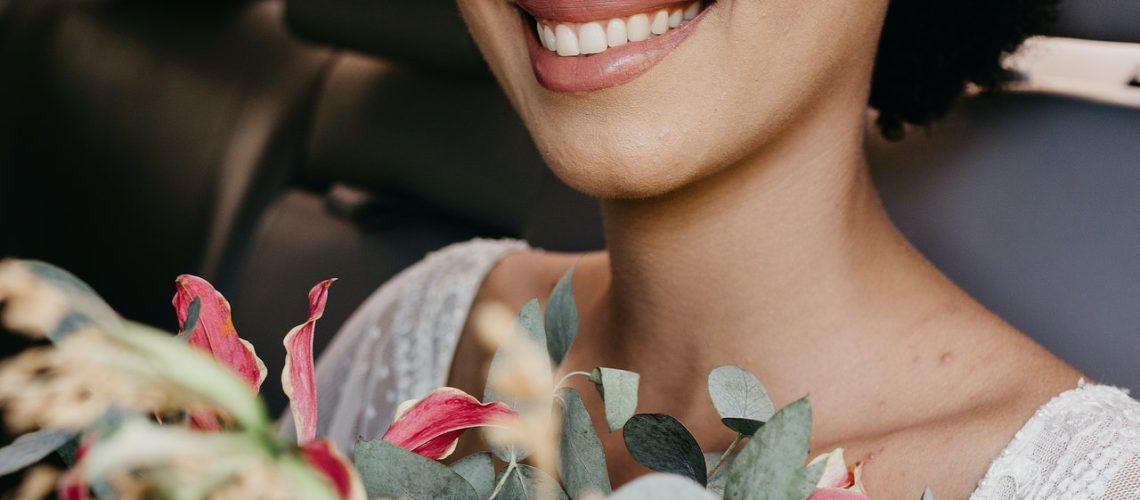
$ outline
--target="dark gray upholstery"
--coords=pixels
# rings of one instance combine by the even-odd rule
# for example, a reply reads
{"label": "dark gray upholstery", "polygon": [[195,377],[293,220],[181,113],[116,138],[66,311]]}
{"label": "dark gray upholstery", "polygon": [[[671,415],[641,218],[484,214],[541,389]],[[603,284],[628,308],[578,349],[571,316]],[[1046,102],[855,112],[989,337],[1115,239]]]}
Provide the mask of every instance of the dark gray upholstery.
{"label": "dark gray upholstery", "polygon": [[39,258],[62,264],[91,282],[128,316],[167,327],[174,323],[169,303],[174,277],[183,271],[214,275],[242,227],[248,225],[272,184],[281,184],[296,161],[318,82],[332,51],[308,46],[287,35],[280,21],[280,5],[270,2],[209,4],[169,2],[25,1],[0,50],[0,159],[6,177],[0,188],[0,254]]}
{"label": "dark gray upholstery", "polygon": [[448,0],[288,0],[286,13],[289,24],[300,36],[332,45],[349,48],[427,71],[448,72],[455,76],[485,74],[485,65],[458,12],[455,1]]}
{"label": "dark gray upholstery", "polygon": [[[329,71],[316,104],[303,167],[293,182],[307,188],[290,190],[279,195],[265,213],[251,239],[251,250],[237,266],[236,282],[226,282],[235,310],[235,320],[252,336],[271,373],[279,372],[284,354],[279,338],[292,326],[304,320],[306,290],[322,278],[340,277],[330,292],[329,312],[318,327],[317,346],[322,347],[357,305],[382,282],[435,248],[474,237],[521,237],[540,247],[565,250],[597,249],[602,246],[595,203],[567,189],[545,169],[528,136],[493,80],[459,81],[362,56],[343,55]],[[274,406],[284,403],[276,383],[267,383],[264,391]]]}
{"label": "dark gray upholstery", "polygon": [[1050,35],[1093,40],[1140,43],[1140,1],[1134,0],[1062,0],[1060,8],[1060,13],[1057,25]]}
{"label": "dark gray upholstery", "polygon": [[1140,108],[1114,107],[1054,96],[1013,94],[969,99],[928,134],[914,133],[901,143],[889,143],[873,137],[869,150],[884,201],[899,227],[934,263],[981,302],[1093,378],[1133,388],[1140,387],[1140,274]]}

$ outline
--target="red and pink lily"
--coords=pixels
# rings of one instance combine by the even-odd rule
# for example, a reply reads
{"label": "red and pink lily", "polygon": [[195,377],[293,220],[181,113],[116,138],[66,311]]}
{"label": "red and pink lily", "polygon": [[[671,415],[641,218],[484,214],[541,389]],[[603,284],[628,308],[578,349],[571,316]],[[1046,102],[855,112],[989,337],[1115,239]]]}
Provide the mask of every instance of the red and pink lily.
{"label": "red and pink lily", "polygon": [[466,430],[477,427],[508,425],[518,415],[504,403],[494,402],[483,404],[472,396],[458,389],[443,386],[422,399],[407,401],[399,406],[394,421],[382,439],[396,445],[432,459],[441,460],[451,455],[457,447],[458,440]]}
{"label": "red and pink lily", "polygon": [[[316,437],[318,409],[313,358],[313,341],[316,322],[323,316],[329,288],[335,280],[326,280],[316,285],[309,293],[309,318],[293,329],[283,338],[287,354],[281,383],[289,400],[302,457],[315,469],[321,471],[343,499],[365,498],[363,486],[355,470],[330,442]],[[469,428],[505,425],[518,416],[507,405],[497,402],[482,404],[476,398],[457,389],[444,387],[436,390],[424,398],[401,404],[394,421],[382,439],[408,450],[436,460],[445,458],[453,452],[461,435]],[[186,328],[192,302],[200,300],[197,322],[188,333],[190,345],[211,355],[237,373],[257,391],[265,377],[265,368],[250,344],[239,337],[234,327],[229,303],[206,280],[185,274],[177,279],[178,290],[173,301],[181,327]],[[195,426],[204,430],[218,429],[212,413],[196,410],[191,413]]]}
{"label": "red and pink lily", "polygon": [[846,466],[843,449],[839,448],[827,454],[816,457],[812,462],[813,464],[825,460],[825,469],[816,489],[807,500],[868,500],[861,481],[863,462],[858,463],[851,467]]}

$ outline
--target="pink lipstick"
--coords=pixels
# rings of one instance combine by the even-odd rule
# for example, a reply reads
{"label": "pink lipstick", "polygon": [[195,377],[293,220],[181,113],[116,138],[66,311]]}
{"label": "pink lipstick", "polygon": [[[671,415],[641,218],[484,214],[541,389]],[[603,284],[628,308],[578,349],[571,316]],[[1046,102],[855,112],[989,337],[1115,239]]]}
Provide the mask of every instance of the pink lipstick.
{"label": "pink lipstick", "polygon": [[715,3],[690,0],[684,2],[651,0],[519,0],[520,11],[534,72],[539,83],[551,91],[568,93],[596,91],[621,85],[637,78],[659,63],[695,31]]}

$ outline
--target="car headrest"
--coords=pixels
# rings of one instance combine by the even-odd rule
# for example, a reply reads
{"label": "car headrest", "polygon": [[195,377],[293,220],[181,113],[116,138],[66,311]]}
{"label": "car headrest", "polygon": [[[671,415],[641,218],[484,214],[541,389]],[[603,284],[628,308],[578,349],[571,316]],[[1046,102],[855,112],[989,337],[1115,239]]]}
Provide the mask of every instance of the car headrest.
{"label": "car headrest", "polygon": [[1134,0],[1062,0],[1057,24],[1050,34],[1056,36],[1093,40],[1140,43],[1140,1]]}
{"label": "car headrest", "polygon": [[455,0],[286,0],[286,19],[295,33],[312,41],[362,52],[389,60],[412,65],[424,70],[470,75],[489,76],[481,56],[460,16]]}

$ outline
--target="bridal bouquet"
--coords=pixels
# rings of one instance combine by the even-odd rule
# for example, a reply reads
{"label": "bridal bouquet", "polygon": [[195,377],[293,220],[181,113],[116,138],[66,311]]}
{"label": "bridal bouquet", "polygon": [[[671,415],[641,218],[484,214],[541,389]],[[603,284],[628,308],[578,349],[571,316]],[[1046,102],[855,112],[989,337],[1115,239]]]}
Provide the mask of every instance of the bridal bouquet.
{"label": "bridal bouquet", "polygon": [[[762,384],[747,371],[728,365],[709,374],[708,389],[724,425],[737,434],[731,446],[722,453],[704,453],[684,425],[666,414],[636,414],[639,375],[607,367],[570,374],[556,383],[553,376],[578,332],[577,306],[571,290],[572,270],[557,284],[544,314],[535,300],[518,313],[483,312],[483,335],[498,346],[482,401],[454,388],[439,388],[421,399],[401,404],[386,434],[361,438],[351,461],[317,434],[317,398],[314,380],[313,337],[334,280],[319,283],[309,293],[309,318],[283,336],[288,355],[282,377],[297,435],[280,437],[257,394],[268,373],[251,345],[237,335],[226,299],[201,277],[179,276],[173,302],[182,331],[174,336],[119,317],[93,290],[66,272],[39,262],[9,260],[0,263],[0,318],[5,329],[25,336],[35,345],[0,364],[0,408],[10,437],[0,452],[0,475],[25,471],[17,498],[296,498],[300,499],[429,498],[472,500],[566,498],[663,499],[864,499],[859,465],[848,467],[840,450],[807,461],[812,406],[807,397],[776,411]],[[572,376],[588,377],[602,397],[608,432],[620,431],[633,458],[655,472],[614,491],[609,480],[603,446],[579,394],[564,383]],[[465,431],[480,427],[491,451],[444,463]],[[58,457],[65,468],[43,464],[49,456]]]}

